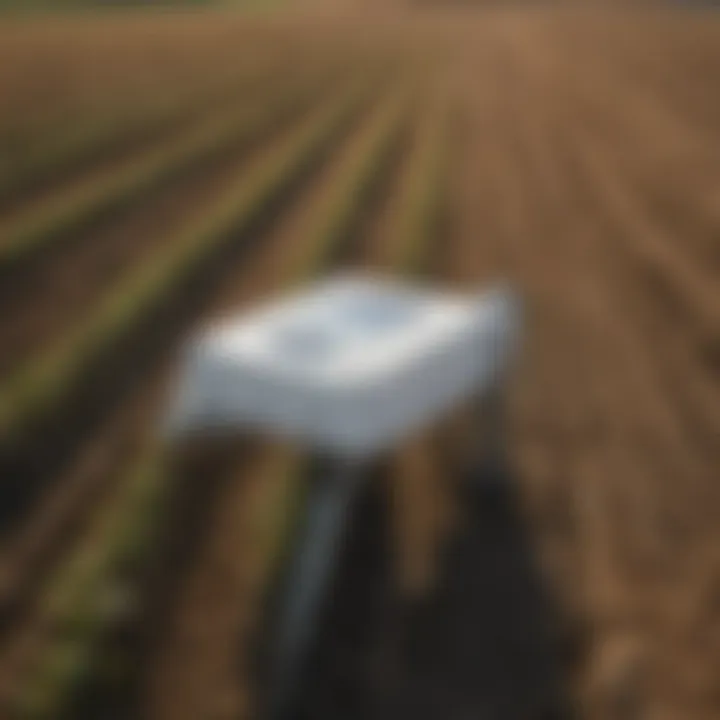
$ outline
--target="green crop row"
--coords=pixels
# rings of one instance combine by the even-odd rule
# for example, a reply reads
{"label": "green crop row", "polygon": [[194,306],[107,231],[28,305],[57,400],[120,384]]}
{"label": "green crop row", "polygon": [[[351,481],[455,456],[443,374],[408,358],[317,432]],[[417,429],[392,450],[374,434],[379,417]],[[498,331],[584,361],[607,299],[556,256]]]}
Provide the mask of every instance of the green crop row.
{"label": "green crop row", "polygon": [[356,146],[352,148],[352,155],[347,160],[347,170],[343,173],[350,181],[334,183],[322,204],[322,210],[312,230],[312,241],[308,245],[308,251],[287,280],[288,284],[305,281],[316,273],[330,256],[331,249],[340,245],[342,241],[351,231],[358,216],[383,168],[382,163],[389,156],[391,147],[397,140],[404,127],[402,121],[406,107],[406,97],[400,96],[381,108],[379,115],[367,127],[364,135],[359,138]]}
{"label": "green crop row", "polygon": [[401,188],[400,211],[392,228],[393,242],[389,263],[391,267],[402,268],[406,273],[419,274],[425,271],[431,245],[439,232],[444,208],[445,165],[447,151],[446,140],[447,124],[446,119],[447,107],[441,104],[428,113],[418,130],[414,151],[411,156]]}
{"label": "green crop row", "polygon": [[192,267],[215,248],[225,235],[237,231],[257,215],[292,178],[291,172],[284,178],[283,173],[295,157],[292,143],[298,143],[298,152],[309,151],[322,139],[313,135],[316,119],[309,125],[302,125],[298,135],[293,133],[288,146],[274,149],[266,161],[244,175],[223,194],[208,214],[203,216],[173,241],[171,253],[161,253],[138,269],[130,281],[108,295],[91,315],[66,335],[52,353],[43,356],[6,380],[0,389],[0,437],[10,444],[37,418],[54,408],[82,379],[83,372],[89,363],[132,327],[152,307],[157,306]]}
{"label": "green crop row", "polygon": [[[59,191],[40,206],[31,208],[10,226],[0,229],[3,240],[0,250],[0,270],[11,270],[14,265],[45,250],[49,244],[76,233],[99,218],[120,210],[157,189],[174,177],[225,152],[234,151],[247,147],[291,115],[300,103],[309,101],[309,88],[301,86],[289,94],[273,86],[267,88],[261,85],[243,101],[240,107],[206,119],[180,136],[164,142],[117,168],[106,170],[98,177],[88,178],[78,186]],[[317,77],[307,85],[322,85]]]}
{"label": "green crop row", "polygon": [[99,519],[100,532],[93,543],[86,543],[62,570],[49,589],[43,614],[48,620],[50,631],[47,648],[26,685],[20,688],[14,710],[18,718],[56,719],[64,716],[73,694],[98,668],[95,652],[107,629],[133,610],[132,600],[124,583],[124,569],[135,565],[145,545],[152,540],[150,519],[155,515],[164,496],[165,475],[158,461],[159,457],[153,448],[141,456],[127,486],[123,488],[123,493]]}
{"label": "green crop row", "polygon": [[[116,601],[125,595],[123,570],[140,565],[140,559],[152,545],[162,503],[171,487],[171,477],[165,467],[163,448],[152,443],[149,451],[138,459],[122,488],[122,499],[112,505],[110,518],[102,518],[102,533],[94,540],[92,548],[83,547],[71,566],[64,568],[48,595],[50,600],[47,609],[55,632],[36,672],[20,695],[19,712],[21,717],[44,718],[59,717],[73,694],[95,671],[99,671],[97,653],[106,629],[122,611],[122,602]],[[264,161],[252,178],[247,178],[234,195],[234,202],[224,207],[212,229],[218,237],[225,237],[231,220],[227,211],[233,206],[232,226],[240,229],[281,190],[328,138],[333,138],[351,115],[358,111],[366,92],[356,89],[324,111]],[[209,230],[201,235],[205,239],[211,234]]]}
{"label": "green crop row", "polygon": [[233,69],[205,79],[200,85],[197,81],[191,89],[179,94],[176,87],[161,90],[151,104],[135,105],[127,104],[110,113],[92,113],[87,121],[76,120],[63,131],[45,132],[41,138],[21,149],[7,148],[7,155],[0,164],[0,200],[25,191],[102,159],[116,150],[150,142],[194,122],[200,121],[205,112],[219,110],[259,83],[268,82],[272,76],[282,71],[285,65],[276,61],[264,62],[259,69],[253,58],[238,70]]}

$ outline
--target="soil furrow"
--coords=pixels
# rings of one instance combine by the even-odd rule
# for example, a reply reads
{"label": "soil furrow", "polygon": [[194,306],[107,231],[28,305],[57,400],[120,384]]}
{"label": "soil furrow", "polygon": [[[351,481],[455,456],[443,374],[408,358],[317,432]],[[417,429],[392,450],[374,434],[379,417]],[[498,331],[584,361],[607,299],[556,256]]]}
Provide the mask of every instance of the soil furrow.
{"label": "soil furrow", "polygon": [[[186,325],[199,315],[204,306],[201,291],[207,296],[208,290],[211,286],[209,280],[207,285],[198,287],[197,292],[188,297],[188,304],[183,303],[183,312],[178,318],[177,324],[170,324],[173,329],[175,341],[168,334],[167,344],[164,338],[155,346],[155,351],[150,352],[150,347],[144,347],[145,354],[137,356],[137,365],[130,368],[136,368],[138,375],[127,374],[127,383],[117,394],[115,403],[109,403],[100,406],[103,414],[94,416],[92,426],[98,428],[100,438],[113,423],[114,412],[132,402],[134,395],[132,389],[136,380],[140,381],[143,373],[153,374],[153,367],[163,363],[170,348],[184,332],[181,322]],[[58,501],[63,508],[66,503],[56,498],[62,498],[66,492],[72,493],[75,482],[81,482],[77,478],[64,489],[58,480],[62,475],[59,462],[45,467],[46,472],[54,478],[47,500],[50,507]],[[32,521],[15,537],[19,545],[10,545],[8,549],[11,554],[14,547],[23,547],[27,542],[21,538],[33,537]],[[254,245],[248,244],[245,249],[239,241],[234,255],[227,258],[238,261],[244,248],[250,255],[255,252]],[[90,446],[98,438],[91,434],[78,436],[78,448]],[[329,136],[326,148],[322,150],[314,161],[319,163],[324,155],[332,145],[333,137]],[[69,463],[68,475],[73,478],[76,472],[72,470],[74,454],[69,452],[66,456]],[[9,554],[3,559],[10,566],[16,563]],[[125,432],[134,432],[131,424],[125,424]],[[303,172],[309,174],[314,170],[311,163]],[[214,271],[216,276],[220,276],[221,265],[217,265]],[[25,472],[24,476],[26,483],[30,482],[31,476]],[[103,481],[103,473],[95,475],[97,481]],[[21,518],[17,515],[13,520],[17,526]],[[146,427],[151,418],[147,417],[142,425]],[[29,503],[33,496],[28,495],[25,500]],[[70,517],[74,514],[70,505]],[[42,475],[38,475],[35,479],[39,481]],[[29,492],[34,488],[25,488]],[[38,472],[43,468],[37,468]]]}
{"label": "soil furrow", "polygon": [[89,227],[71,234],[72,246],[50,247],[32,270],[31,276],[13,269],[13,288],[8,287],[2,302],[8,309],[0,322],[0,343],[3,349],[0,364],[0,377],[7,376],[25,360],[31,360],[34,353],[51,352],[53,340],[79,319],[106,292],[111,292],[124,282],[132,283],[132,270],[146,259],[163,251],[205,205],[209,204],[273,134],[280,132],[293,121],[296,114],[306,111],[321,93],[324,82],[300,79],[296,88],[273,91],[260,101],[261,109],[242,109],[231,124],[223,119],[225,140],[222,133],[203,133],[210,142],[203,154],[195,158],[173,176],[158,177],[159,184],[141,182],[139,187],[144,191],[142,198],[130,199]]}
{"label": "soil furrow", "polygon": [[[148,392],[145,382],[136,386],[136,400],[140,399],[145,406],[140,423],[127,423],[123,429],[117,431],[120,436],[125,436],[126,440],[133,436],[147,439],[148,435],[153,433],[157,414],[157,403],[164,395],[163,387],[166,383],[170,363],[169,348],[165,347],[161,355],[152,362],[152,369],[149,356],[145,358],[145,374],[150,378],[155,389]],[[27,668],[27,656],[35,654],[41,649],[43,637],[43,624],[31,616],[14,629],[13,639],[9,641],[10,649],[6,651],[6,659],[14,664],[15,672],[25,672]],[[77,550],[69,551],[70,556],[82,557],[85,548],[96,545],[100,550],[103,533],[107,534],[107,523],[97,522],[91,518],[93,530],[86,528],[76,543]],[[204,287],[203,294],[195,297],[192,307],[192,312],[185,313],[183,322],[185,326],[198,321],[200,315],[206,315],[213,305],[213,298],[217,292],[209,282]],[[302,180],[310,178],[317,168],[329,155],[333,145],[348,128],[347,118],[328,135],[321,150],[311,164],[303,170]],[[105,467],[95,474],[95,482],[110,480],[118,481],[129,472],[133,459],[137,457],[137,451],[129,454],[122,464],[112,469]],[[265,248],[263,244],[245,247],[249,260],[246,271],[243,264],[243,270],[249,281],[253,276],[255,261],[265,256]],[[98,512],[101,519],[114,505],[119,503],[125,491],[121,483],[113,492],[115,499],[111,496],[107,504],[108,511]],[[44,637],[52,630],[54,620],[52,607],[44,607],[39,610],[51,613],[46,618]],[[240,257],[236,255],[224,257],[226,274],[232,271]],[[292,205],[298,201],[294,199],[303,184],[298,180],[297,187],[284,199]],[[269,223],[266,227],[253,227],[253,235],[264,238],[266,233],[271,232]],[[91,704],[81,712],[92,712],[94,696],[82,697],[83,702]],[[217,484],[208,482],[202,493],[210,495],[217,488]],[[199,534],[203,521],[202,513],[198,511],[195,519]],[[215,270],[215,275],[219,280],[223,274],[218,266]],[[171,343],[175,346],[183,332],[181,331]],[[195,493],[190,498],[191,503],[200,500]],[[61,583],[63,570],[61,566],[57,578]],[[195,536],[190,528],[185,528],[191,538]],[[65,493],[59,488],[58,497],[62,498]],[[266,223],[274,222],[274,218],[269,216]],[[182,507],[183,500],[181,496],[178,501]],[[125,399],[125,404],[129,406],[131,401]],[[14,688],[15,680],[9,685]],[[82,510],[75,506],[74,511]],[[112,538],[106,537],[104,543]],[[53,662],[52,658],[48,658],[49,663]],[[243,249],[239,244],[236,249]],[[42,688],[35,687],[36,692]],[[53,652],[52,644],[49,649]],[[72,610],[71,606],[65,610]],[[42,703],[43,698],[37,700]],[[25,700],[29,699],[26,693]]]}

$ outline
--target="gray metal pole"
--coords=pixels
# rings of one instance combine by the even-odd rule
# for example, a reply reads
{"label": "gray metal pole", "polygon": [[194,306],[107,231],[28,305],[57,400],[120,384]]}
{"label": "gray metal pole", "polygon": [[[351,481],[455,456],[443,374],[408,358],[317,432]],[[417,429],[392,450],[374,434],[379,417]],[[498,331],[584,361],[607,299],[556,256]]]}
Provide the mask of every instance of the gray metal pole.
{"label": "gray metal pole", "polygon": [[316,456],[310,462],[309,482],[310,486],[306,503],[307,511],[300,533],[299,545],[292,558],[285,595],[282,601],[272,642],[266,719],[271,720],[288,720],[291,716],[298,692],[304,665],[313,640],[317,633],[320,615],[333,577],[352,505],[365,474],[363,466],[355,462]]}

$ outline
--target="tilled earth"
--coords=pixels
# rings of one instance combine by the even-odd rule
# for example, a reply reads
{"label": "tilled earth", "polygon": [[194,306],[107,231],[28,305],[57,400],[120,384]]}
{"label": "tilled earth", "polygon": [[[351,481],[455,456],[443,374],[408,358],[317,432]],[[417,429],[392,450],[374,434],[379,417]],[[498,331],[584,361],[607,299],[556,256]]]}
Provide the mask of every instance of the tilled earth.
{"label": "tilled earth", "polygon": [[[49,580],[101,534],[98,524],[123,488],[117,475],[151,438],[176,347],[189,330],[208,316],[242,307],[284,286],[333,211],[324,204],[352,173],[387,95],[407,93],[407,108],[367,185],[352,186],[361,196],[320,271],[339,266],[405,271],[393,258],[394,220],[409,208],[403,185],[427,141],[421,128],[438,106],[447,108],[441,221],[432,229],[422,273],[450,287],[473,289],[502,278],[519,290],[525,307],[525,342],[510,394],[512,473],[498,488],[427,439],[433,481],[403,484],[394,460],[368,488],[348,525],[347,545],[298,711],[307,718],[633,718],[709,720],[720,715],[720,231],[720,20],[709,10],[443,6],[341,8],[324,3],[307,15],[229,23],[216,36],[228,44],[263,26],[270,45],[295,37],[287,53],[286,78],[306,52],[330,60],[344,55],[342,38],[359,37],[351,49],[356,72],[385,52],[402,71],[385,79],[324,149],[233,250],[217,256],[158,316],[169,328],[161,334],[138,330],[113,350],[117,375],[99,378],[49,424],[48,454],[35,436],[25,452],[8,452],[1,569],[0,691],[7,703],[58,636],[43,607]],[[162,574],[142,579],[147,608],[137,613],[123,657],[134,667],[124,697],[100,684],[77,713],[90,717],[229,718],[249,715],[250,657],[259,593],[245,575],[254,536],[245,532],[274,452],[261,444],[211,453],[182,479],[168,508],[171,537]],[[39,262],[38,281],[20,287],[5,276],[0,339],[8,341],[0,369],[32,361],[93,309],[93,299],[137,264],[172,247],[172,231],[204,210],[232,178],[263,162],[264,146],[291,131],[290,115],[245,149],[219,156],[152,189],[140,200],[78,230],[54,268]],[[408,592],[401,581],[405,566],[419,562],[395,534],[405,515],[418,517],[415,530],[440,540],[415,546],[435,554],[434,577],[421,591]],[[62,173],[40,190],[18,189],[0,209],[0,221],[39,208],[63,182]],[[45,72],[31,49],[45,37],[25,26],[7,51],[29,79]],[[172,46],[172,22],[180,39],[192,37],[187,19],[168,19],[161,47]],[[78,31],[52,30],[45,39],[57,55]],[[5,65],[0,89],[19,101],[21,83]],[[203,21],[203,47],[188,50],[208,57],[217,18]],[[74,59],[101,52],[91,44],[76,47]],[[67,185],[93,168],[68,169]],[[87,284],[73,271],[93,273]],[[138,44],[138,58],[153,44]]]}

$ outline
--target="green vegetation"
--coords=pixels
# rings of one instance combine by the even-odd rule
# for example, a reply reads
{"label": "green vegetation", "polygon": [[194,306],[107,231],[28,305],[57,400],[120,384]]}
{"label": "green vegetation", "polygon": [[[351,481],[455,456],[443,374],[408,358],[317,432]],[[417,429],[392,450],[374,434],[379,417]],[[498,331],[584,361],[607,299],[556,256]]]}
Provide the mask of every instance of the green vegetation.
{"label": "green vegetation", "polygon": [[82,686],[98,669],[96,651],[109,627],[113,627],[132,607],[132,593],[123,576],[125,570],[136,566],[145,543],[152,542],[155,526],[147,521],[162,499],[164,475],[154,452],[141,455],[124,492],[99,520],[99,531],[63,569],[50,590],[44,611],[49,620],[52,635],[49,646],[28,687],[18,696],[17,715],[23,718],[60,718],[66,712],[74,690]]}
{"label": "green vegetation", "polygon": [[180,236],[174,239],[170,253],[161,253],[138,269],[131,281],[109,295],[88,318],[65,337],[53,353],[41,357],[7,380],[0,389],[0,432],[7,443],[12,443],[15,437],[22,434],[35,419],[51,411],[82,381],[83,372],[92,361],[112,346],[153,308],[161,304],[202,260],[241,233],[283,193],[327,139],[324,135],[338,126],[350,113],[357,101],[357,92],[353,92],[341,102],[304,123],[286,139],[263,156],[224,193],[210,211],[198,219]]}
{"label": "green vegetation", "polygon": [[414,150],[407,166],[401,190],[400,207],[392,233],[393,243],[390,248],[389,266],[400,268],[409,273],[420,274],[426,269],[429,254],[441,228],[444,205],[443,195],[447,149],[446,144],[447,124],[446,120],[447,106],[441,104],[426,115],[417,133]]}
{"label": "green vegetation", "polygon": [[[0,229],[4,241],[0,249],[0,269],[7,270],[31,255],[41,252],[52,242],[70,237],[101,217],[129,206],[176,176],[225,153],[247,149],[298,111],[299,107],[312,101],[314,88],[300,86],[290,94],[262,84],[254,90],[259,97],[248,94],[233,111],[224,111],[200,122],[179,137],[174,137],[116,167],[105,170],[99,176],[85,179],[78,185],[61,189],[38,207],[33,206],[9,227]],[[310,85],[321,85],[316,77]]]}
{"label": "green vegetation", "polygon": [[[17,709],[22,718],[62,718],[76,692],[108,669],[101,654],[109,631],[133,608],[137,591],[135,579],[161,527],[161,509],[173,484],[162,448],[152,442],[132,465],[115,501],[100,516],[90,544],[84,542],[51,585],[45,612],[53,634],[28,684],[19,692]],[[207,254],[240,234],[263,209],[270,207],[308,162],[357,114],[366,91],[356,88],[324,108],[263,154],[207,215],[177,241],[170,259],[164,254],[135,274],[131,288],[112,296],[62,351],[29,372],[24,383],[11,386],[15,393],[3,393],[5,429],[22,428],[33,416],[60,402],[67,388],[74,386],[87,362],[124,333],[161,298],[172,296],[178,282]],[[304,251],[296,265],[288,268],[285,285],[299,282],[322,270],[357,224],[364,207],[386,167],[386,160],[407,127],[407,96],[401,95],[382,103],[345,150],[332,183],[312,210]],[[419,269],[434,237],[441,205],[440,174],[444,155],[442,113],[436,112],[419,126],[412,154],[403,169],[391,266],[411,272]],[[285,552],[292,521],[302,504],[301,482],[304,461],[294,453],[285,453],[270,465],[271,476],[263,478],[262,518],[258,518],[258,552],[263,555],[261,582],[265,583],[276,571],[281,556]]]}
{"label": "green vegetation", "polygon": [[372,188],[384,168],[384,161],[404,128],[402,121],[406,107],[405,98],[401,95],[383,107],[351,149],[341,176],[341,181],[334,184],[324,199],[311,233],[312,239],[308,246],[308,251],[287,282],[292,283],[302,282],[315,275],[332,256],[331,251],[341,245],[343,239],[351,232]]}
{"label": "green vegetation", "polygon": [[[115,622],[118,605],[112,598],[131,597],[131,589],[123,585],[123,571],[137,566],[152,545],[153,534],[158,528],[160,504],[171,486],[171,478],[164,467],[164,456],[159,446],[153,444],[131,469],[118,500],[110,508],[109,516],[101,519],[100,532],[93,540],[92,547],[84,546],[68,567],[62,568],[49,594],[48,611],[52,627],[58,629],[28,685],[19,694],[18,713],[27,718],[59,718],[71,700],[75,691],[87,681],[90,673],[99,671],[96,654],[107,629]],[[160,292],[169,293],[178,272],[190,269],[198,257],[233,234],[240,234],[263,209],[268,208],[317,152],[335,138],[357,112],[367,94],[363,85],[351,91],[316,114],[289,137],[268,152],[250,173],[229,191],[214,213],[184,239],[189,249],[186,255],[166,271],[160,282],[151,274],[152,282],[142,286],[144,301]],[[126,312],[110,315],[112,332],[125,325],[116,321],[127,316]],[[138,307],[136,299],[130,307]]]}
{"label": "green vegetation", "polygon": [[0,159],[0,199],[20,193],[91,162],[95,162],[121,148],[144,144],[165,137],[186,125],[202,122],[204,116],[237,103],[245,93],[255,93],[267,83],[273,81],[280,70],[276,61],[263,62],[259,68],[242,64],[239,70],[218,69],[212,77],[196,80],[180,94],[176,88],[159,87],[155,97],[131,100],[119,106],[97,100],[101,107],[93,107],[93,98],[83,98],[83,103],[90,106],[78,117],[69,117],[48,127],[42,124],[34,131],[12,132],[3,141],[3,153]]}

